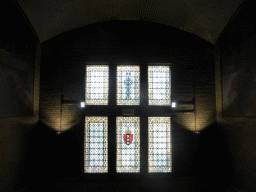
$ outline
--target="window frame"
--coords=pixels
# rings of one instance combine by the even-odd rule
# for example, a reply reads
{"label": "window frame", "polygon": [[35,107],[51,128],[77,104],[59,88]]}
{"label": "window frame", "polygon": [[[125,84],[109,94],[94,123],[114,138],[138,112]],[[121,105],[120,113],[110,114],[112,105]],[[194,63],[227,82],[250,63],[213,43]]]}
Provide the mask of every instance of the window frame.
{"label": "window frame", "polygon": [[[125,64],[121,62],[110,62],[108,63],[104,62],[104,65],[109,65],[109,92],[108,99],[109,97],[108,105],[93,105],[85,106],[84,111],[85,116],[107,116],[109,124],[108,125],[108,173],[82,173],[83,177],[89,179],[106,179],[106,175],[108,175],[108,180],[112,180],[133,179],[137,180],[141,178],[168,178],[172,175],[173,171],[173,165],[171,166],[172,172],[159,172],[149,173],[148,160],[148,117],[157,117],[159,116],[164,117],[164,116],[172,118],[172,111],[171,104],[162,106],[160,105],[148,105],[148,66],[170,66],[170,82],[171,96],[170,100],[172,101],[172,70],[171,63],[151,63],[143,64],[131,63]],[[117,173],[116,168],[117,163],[116,162],[116,117],[121,116],[128,117],[132,115],[122,114],[122,109],[134,109],[134,113],[132,116],[136,117],[140,117],[140,173]],[[121,65],[139,66],[140,70],[140,105],[117,105],[117,66]],[[94,63],[88,63],[84,66],[96,64],[99,65],[99,63]],[[173,141],[171,137],[171,150],[173,148],[172,141]],[[171,161],[173,160],[172,153],[171,154]],[[172,133],[172,129],[170,126],[171,131]],[[172,125],[172,119],[171,122]]]}
{"label": "window frame", "polygon": [[[162,107],[165,106],[169,106],[171,105],[172,97],[171,93],[172,95],[171,86],[172,88],[171,83],[171,66],[169,64],[165,64],[165,65],[150,63],[152,64],[149,64],[148,67],[147,71],[149,74],[149,70],[148,72],[150,66],[152,67],[157,66],[155,67],[160,66],[158,67],[163,66],[169,67],[169,72],[170,80],[169,84],[170,88],[170,99],[168,99],[170,103],[168,104],[157,104],[159,103],[154,104],[150,104],[150,96],[148,92],[148,105],[151,106],[158,106]],[[147,80],[148,86],[148,91],[149,89],[149,76]]]}

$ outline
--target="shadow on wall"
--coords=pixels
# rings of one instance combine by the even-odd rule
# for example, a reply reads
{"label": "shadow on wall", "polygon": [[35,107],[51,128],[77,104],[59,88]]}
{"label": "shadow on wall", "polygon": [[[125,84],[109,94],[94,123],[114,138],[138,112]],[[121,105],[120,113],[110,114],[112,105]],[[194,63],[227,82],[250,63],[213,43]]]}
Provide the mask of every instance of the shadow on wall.
{"label": "shadow on wall", "polygon": [[202,130],[199,135],[198,146],[196,158],[196,164],[195,168],[203,175],[207,175],[208,176],[214,181],[222,181],[226,183],[228,182],[229,178],[230,170],[229,166],[230,160],[231,155],[228,148],[227,137],[227,135],[222,131],[220,126],[216,123],[215,123],[205,128],[207,129]]}
{"label": "shadow on wall", "polygon": [[[82,121],[65,132],[59,134],[41,122],[39,122],[34,130],[29,134],[29,150],[28,152],[29,164],[28,163],[30,183],[35,185],[58,178],[73,178],[78,176],[83,173],[83,158],[84,142],[83,144],[84,130],[83,121]],[[212,180],[212,182],[222,182],[224,185],[228,180],[230,155],[228,149],[226,141],[226,137],[217,124],[213,124],[205,129],[199,134],[195,133],[184,128],[173,121],[172,128],[172,134],[173,174],[179,176],[206,176],[205,178]]]}
{"label": "shadow on wall", "polygon": [[198,136],[195,132],[188,130],[186,127],[174,121],[172,123],[172,152],[173,162],[172,160],[173,168],[173,173],[183,176],[195,175],[197,173],[193,171],[193,167],[195,166],[196,158],[195,160],[198,144]]}
{"label": "shadow on wall", "polygon": [[81,157],[81,151],[83,151],[83,130],[82,121],[65,132],[59,133],[55,131],[50,127],[44,124],[40,121],[32,132],[29,134],[28,139],[29,150],[28,151],[28,162],[29,176],[32,183],[36,184],[63,176],[71,177],[76,176],[81,172],[80,167],[79,159],[83,160],[83,157]]}
{"label": "shadow on wall", "polygon": [[180,125],[180,124],[173,122],[172,127],[173,158],[173,172],[178,175],[204,176],[215,181],[223,181],[225,184],[228,180],[229,170],[230,155],[228,148],[226,135],[216,123],[210,125],[200,132],[198,133],[190,131]]}
{"label": "shadow on wall", "polygon": [[56,174],[55,168],[58,163],[56,160],[58,156],[57,150],[58,148],[58,139],[57,132],[53,130],[45,125],[40,121],[39,121],[34,129],[29,133],[28,138],[28,145],[27,164],[29,183],[35,186],[37,186],[36,188],[42,184],[44,180],[48,179],[53,178]]}

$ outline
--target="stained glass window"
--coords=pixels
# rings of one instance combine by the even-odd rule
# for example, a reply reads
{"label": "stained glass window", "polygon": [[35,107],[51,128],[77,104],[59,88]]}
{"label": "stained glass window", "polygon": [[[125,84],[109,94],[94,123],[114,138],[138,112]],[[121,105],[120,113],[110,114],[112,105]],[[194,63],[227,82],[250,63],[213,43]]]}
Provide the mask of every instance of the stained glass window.
{"label": "stained glass window", "polygon": [[85,157],[84,158],[85,162],[84,163],[85,173],[101,173],[108,172],[108,156],[107,158],[108,152],[107,130],[108,124],[108,117],[102,117],[94,116],[88,117],[89,116],[85,117],[85,144],[84,153]]}
{"label": "stained glass window", "polygon": [[170,67],[168,66],[148,66],[148,99],[149,105],[170,105],[171,101],[171,87],[170,80],[171,76],[170,71]]}
{"label": "stained glass window", "polygon": [[116,121],[117,125],[117,171],[118,173],[125,172],[139,172],[140,170],[140,132],[139,125],[140,121],[139,117],[117,117]]}
{"label": "stained glass window", "polygon": [[86,68],[86,104],[89,105],[107,105],[108,103],[108,77],[109,67],[105,65],[88,65]]}
{"label": "stained glass window", "polygon": [[140,86],[139,79],[140,77],[139,66],[118,66],[117,69],[117,105],[139,105],[140,103]]}
{"label": "stained glass window", "polygon": [[171,118],[169,117],[149,117],[148,120],[148,127],[149,125],[148,134],[148,160],[149,172],[171,172],[171,134],[170,130],[171,124]]}

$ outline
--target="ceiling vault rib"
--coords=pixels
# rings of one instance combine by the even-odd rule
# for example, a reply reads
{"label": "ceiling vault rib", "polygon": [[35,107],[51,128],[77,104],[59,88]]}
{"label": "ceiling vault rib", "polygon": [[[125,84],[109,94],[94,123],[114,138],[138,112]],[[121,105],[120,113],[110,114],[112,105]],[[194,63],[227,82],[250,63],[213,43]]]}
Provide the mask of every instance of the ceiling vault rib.
{"label": "ceiling vault rib", "polygon": [[62,19],[62,17],[67,11],[68,10],[75,4],[80,0],[73,0],[75,1],[71,1],[73,2],[69,5],[68,6],[63,12],[63,13],[59,15],[56,19],[54,19],[53,25],[52,25],[47,29],[46,33],[49,31],[51,31],[52,27],[57,23],[59,22],[56,22],[60,20],[61,17]]}
{"label": "ceiling vault rib", "polygon": [[212,41],[212,37],[207,28],[205,24],[195,11],[191,8],[186,0],[183,1],[187,6],[194,14],[195,16],[196,14],[196,17],[199,21],[202,26],[203,26],[207,33],[208,39],[207,37],[208,41],[210,41],[212,44],[211,39]]}

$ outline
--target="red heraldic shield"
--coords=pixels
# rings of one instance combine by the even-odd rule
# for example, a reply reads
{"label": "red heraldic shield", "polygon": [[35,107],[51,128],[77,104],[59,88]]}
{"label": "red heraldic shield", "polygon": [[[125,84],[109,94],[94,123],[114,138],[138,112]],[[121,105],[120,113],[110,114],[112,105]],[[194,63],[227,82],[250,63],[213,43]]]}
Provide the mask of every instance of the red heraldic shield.
{"label": "red heraldic shield", "polygon": [[133,134],[124,134],[124,140],[127,145],[130,145],[132,143],[133,139]]}

